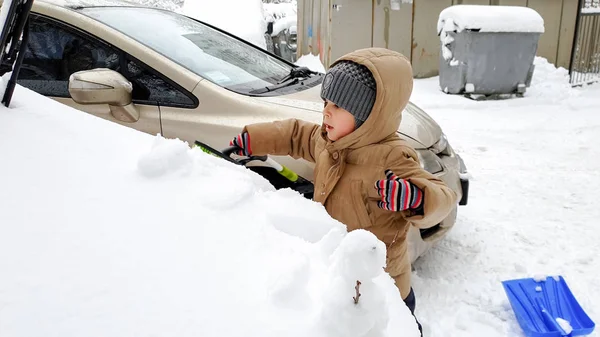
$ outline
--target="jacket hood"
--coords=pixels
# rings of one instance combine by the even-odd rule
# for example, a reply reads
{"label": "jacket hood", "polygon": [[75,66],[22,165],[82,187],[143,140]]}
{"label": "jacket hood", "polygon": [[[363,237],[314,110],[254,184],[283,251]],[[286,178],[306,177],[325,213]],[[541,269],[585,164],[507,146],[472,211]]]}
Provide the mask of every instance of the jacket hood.
{"label": "jacket hood", "polygon": [[327,149],[331,151],[346,149],[354,149],[379,142],[394,134],[398,130],[402,117],[402,112],[408,103],[413,87],[413,74],[410,62],[403,54],[383,48],[368,48],[357,50],[343,56],[335,61],[331,66],[343,60],[352,61],[366,66],[371,72],[376,82],[376,97],[374,105],[368,118],[358,129],[335,142],[331,142],[327,138],[324,127],[322,127],[322,135],[328,142]]}

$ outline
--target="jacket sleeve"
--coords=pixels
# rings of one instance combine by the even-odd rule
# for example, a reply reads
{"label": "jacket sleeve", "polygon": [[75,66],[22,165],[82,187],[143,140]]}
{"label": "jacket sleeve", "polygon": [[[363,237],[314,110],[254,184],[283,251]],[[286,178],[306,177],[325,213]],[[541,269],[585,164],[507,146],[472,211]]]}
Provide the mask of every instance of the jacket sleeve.
{"label": "jacket sleeve", "polygon": [[301,158],[314,163],[315,161],[315,144],[320,131],[320,125],[296,119],[289,119],[267,123],[258,123],[245,126],[242,132],[248,132],[250,139],[250,143],[252,154],[257,155],[264,155],[268,154],[275,155],[289,155],[296,159]]}
{"label": "jacket sleeve", "polygon": [[458,202],[456,193],[451,189],[440,179],[421,168],[416,152],[412,148],[405,146],[401,146],[393,149],[389,156],[387,161],[388,167],[398,177],[409,181],[423,191],[423,203],[419,213],[414,210],[408,210],[400,212],[403,217],[417,227],[422,228],[429,228],[441,222],[452,210]]}

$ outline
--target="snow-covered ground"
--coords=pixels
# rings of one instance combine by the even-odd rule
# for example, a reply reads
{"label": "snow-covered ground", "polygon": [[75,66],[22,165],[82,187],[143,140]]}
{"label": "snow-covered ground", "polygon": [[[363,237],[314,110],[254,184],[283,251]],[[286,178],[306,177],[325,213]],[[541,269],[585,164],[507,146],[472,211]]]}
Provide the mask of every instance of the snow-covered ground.
{"label": "snow-covered ground", "polygon": [[[392,279],[384,272],[385,246],[367,231],[346,232],[345,226],[329,217],[323,207],[290,190],[274,191],[266,180],[244,168],[190,148],[183,142],[150,136],[67,107],[17,86],[10,109],[0,106],[0,333],[2,337],[31,336],[266,336],[369,337],[400,336],[416,337],[418,332],[414,318],[402,301]],[[362,282],[358,304],[353,301],[357,279]]]}
{"label": "snow-covered ground", "polygon": [[537,274],[563,275],[585,310],[595,322],[600,322],[600,230],[597,224],[600,216],[600,148],[597,143],[600,130],[600,84],[582,88],[570,88],[566,69],[557,69],[543,58],[537,58],[534,77],[525,97],[496,101],[474,101],[458,96],[446,95],[440,91],[437,78],[416,80],[412,100],[433,116],[441,125],[454,148],[464,159],[472,176],[469,205],[460,208],[457,225],[441,243],[416,262],[413,281],[417,299],[417,316],[423,324],[425,334],[430,337],[509,336],[522,336],[501,285],[502,280],[533,276]]}

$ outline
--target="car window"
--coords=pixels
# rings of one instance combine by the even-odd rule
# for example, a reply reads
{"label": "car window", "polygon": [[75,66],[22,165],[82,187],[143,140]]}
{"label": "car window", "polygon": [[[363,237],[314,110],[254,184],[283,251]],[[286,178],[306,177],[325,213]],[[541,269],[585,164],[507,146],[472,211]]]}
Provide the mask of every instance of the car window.
{"label": "car window", "polygon": [[30,89],[43,95],[55,97],[70,97],[68,90],[68,81],[71,74],[78,71],[99,68],[107,68],[119,72],[131,82],[133,86],[132,96],[134,103],[154,105],[190,107],[195,107],[194,100],[185,93],[140,62],[118,50],[99,40],[91,38],[59,23],[33,14],[30,21],[30,33],[22,65],[19,72],[18,83]]}
{"label": "car window", "polygon": [[30,31],[22,65],[19,70],[18,83],[43,95],[61,97],[70,97],[68,90],[68,79],[71,74],[78,71],[96,68],[108,68],[116,71],[120,71],[119,55],[107,46],[102,45],[98,42],[89,40],[61,28],[57,25],[33,15],[30,21]]}
{"label": "car window", "polygon": [[196,105],[192,99],[187,95],[170,83],[158,75],[148,67],[131,57],[130,55],[125,56],[126,62],[126,67],[122,73],[132,84],[133,88],[133,92],[132,96],[133,100],[139,102],[156,103],[162,106],[169,105],[167,106],[195,107]]}
{"label": "car window", "polygon": [[91,7],[78,10],[83,14],[99,21],[127,35],[206,79],[223,87],[238,91],[250,91],[275,84],[288,74],[292,67],[288,64],[260,50],[206,25],[177,13],[149,8],[103,7]]}

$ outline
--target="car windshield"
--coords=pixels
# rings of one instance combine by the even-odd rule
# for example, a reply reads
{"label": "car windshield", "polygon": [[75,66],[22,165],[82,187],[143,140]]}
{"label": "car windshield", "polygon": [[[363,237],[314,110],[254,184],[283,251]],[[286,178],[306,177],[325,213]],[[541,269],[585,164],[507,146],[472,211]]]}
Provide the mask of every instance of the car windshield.
{"label": "car windshield", "polygon": [[256,89],[275,84],[289,73],[292,67],[262,51],[197,21],[176,13],[152,8],[116,7],[91,7],[82,9],[80,12],[113,28],[129,36],[202,77],[218,85],[235,91],[248,92]]}

